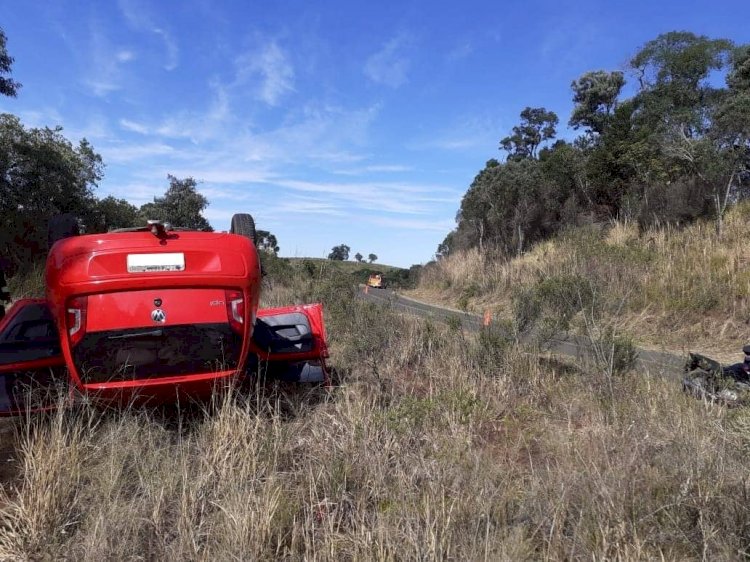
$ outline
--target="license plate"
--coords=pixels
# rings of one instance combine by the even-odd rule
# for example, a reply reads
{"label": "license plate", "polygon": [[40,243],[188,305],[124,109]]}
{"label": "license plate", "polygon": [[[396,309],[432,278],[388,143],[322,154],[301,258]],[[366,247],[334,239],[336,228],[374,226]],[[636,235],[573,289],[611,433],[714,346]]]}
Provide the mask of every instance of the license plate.
{"label": "license plate", "polygon": [[129,254],[127,257],[127,272],[132,273],[164,272],[169,271],[184,271],[185,267],[184,253],[153,253],[151,254]]}

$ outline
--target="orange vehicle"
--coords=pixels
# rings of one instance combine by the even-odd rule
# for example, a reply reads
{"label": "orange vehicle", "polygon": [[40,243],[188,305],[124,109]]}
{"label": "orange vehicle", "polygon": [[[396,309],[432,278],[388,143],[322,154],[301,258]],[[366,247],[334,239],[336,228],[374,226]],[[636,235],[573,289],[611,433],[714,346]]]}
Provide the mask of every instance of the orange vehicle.
{"label": "orange vehicle", "polygon": [[385,283],[381,274],[371,274],[367,281],[367,286],[373,288],[385,288]]}

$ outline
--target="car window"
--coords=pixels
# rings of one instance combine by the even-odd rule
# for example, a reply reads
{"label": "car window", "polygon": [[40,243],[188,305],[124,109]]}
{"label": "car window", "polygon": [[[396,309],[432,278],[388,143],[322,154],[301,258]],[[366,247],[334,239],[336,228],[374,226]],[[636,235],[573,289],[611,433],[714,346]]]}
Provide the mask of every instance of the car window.
{"label": "car window", "polygon": [[42,303],[27,304],[18,314],[13,317],[10,323],[0,335],[0,342],[19,342],[30,341],[41,338],[57,338],[57,331],[51,314],[47,306]]}
{"label": "car window", "polygon": [[56,327],[47,306],[42,303],[33,303],[27,305],[16,314],[0,335],[0,366],[31,361],[46,359],[57,356],[61,353],[59,339]]}

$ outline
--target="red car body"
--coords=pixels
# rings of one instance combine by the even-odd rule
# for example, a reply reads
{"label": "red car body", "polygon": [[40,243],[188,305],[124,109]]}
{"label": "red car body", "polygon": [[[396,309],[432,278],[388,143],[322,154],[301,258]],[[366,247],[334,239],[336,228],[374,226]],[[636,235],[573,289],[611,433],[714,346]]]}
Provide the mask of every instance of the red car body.
{"label": "red car body", "polygon": [[[252,240],[238,234],[146,229],[142,230],[70,237],[56,242],[49,251],[46,268],[47,300],[18,301],[0,325],[0,348],[4,337],[11,338],[19,317],[35,307],[49,307],[46,333],[58,342],[58,353],[45,357],[32,356],[30,361],[0,362],[0,372],[8,389],[18,387],[21,381],[40,380],[47,369],[67,368],[69,384],[81,392],[107,401],[128,402],[133,400],[157,403],[189,397],[206,398],[218,384],[225,385],[248,373],[271,372],[283,379],[327,381],[326,359],[328,355],[321,304],[317,304],[258,310],[262,269]],[[15,414],[28,409],[46,409],[50,404],[30,408],[9,397],[4,408],[0,391],[0,414]],[[15,341],[16,350],[28,348],[23,341]],[[27,373],[40,372],[36,380]]]}

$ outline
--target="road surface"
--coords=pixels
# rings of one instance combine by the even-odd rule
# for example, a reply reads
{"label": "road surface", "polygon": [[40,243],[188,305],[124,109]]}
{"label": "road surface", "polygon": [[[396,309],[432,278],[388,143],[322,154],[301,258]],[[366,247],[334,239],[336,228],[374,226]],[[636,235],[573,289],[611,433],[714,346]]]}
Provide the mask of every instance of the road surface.
{"label": "road surface", "polygon": [[[454,319],[460,321],[463,328],[469,331],[479,331],[483,324],[483,317],[452,309],[428,304],[412,299],[401,296],[391,290],[385,289],[377,289],[360,287],[359,296],[364,300],[375,303],[418,316],[447,321]],[[647,370],[652,373],[673,377],[681,376],[686,357],[664,352],[641,349],[637,349],[636,367]],[[590,359],[594,357],[594,351],[589,339],[581,336],[566,335],[550,340],[549,345],[549,351],[553,353],[573,356],[579,359]]]}

